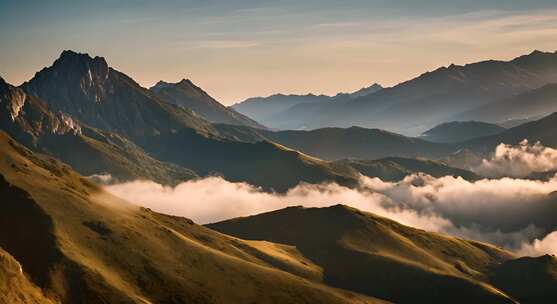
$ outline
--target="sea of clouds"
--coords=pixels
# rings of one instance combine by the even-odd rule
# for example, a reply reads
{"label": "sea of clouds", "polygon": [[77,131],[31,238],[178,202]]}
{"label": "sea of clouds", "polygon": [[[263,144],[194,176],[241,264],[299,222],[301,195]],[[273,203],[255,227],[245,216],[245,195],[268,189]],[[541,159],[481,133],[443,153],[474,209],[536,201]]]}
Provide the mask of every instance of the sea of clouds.
{"label": "sea of clouds", "polygon": [[[398,182],[385,182],[378,178],[360,177],[359,187],[349,188],[332,183],[319,185],[301,184],[284,193],[270,193],[249,184],[230,182],[220,177],[212,177],[184,182],[174,187],[164,186],[151,181],[135,181],[104,186],[106,190],[133,203],[164,213],[187,217],[202,224],[271,211],[294,205],[309,207],[324,207],[340,203],[395,220],[404,224],[430,231],[446,233],[459,237],[489,242],[515,251],[520,254],[534,256],[557,253],[557,196],[557,176],[545,181],[508,177],[483,179],[476,181],[467,181],[462,178],[449,176],[436,178],[423,174],[413,174]],[[497,171],[498,176],[511,172],[523,175],[529,172],[555,170],[556,150],[544,147],[538,143],[533,145],[523,142],[517,146],[499,145],[491,159],[486,160],[481,164],[487,170]]]}

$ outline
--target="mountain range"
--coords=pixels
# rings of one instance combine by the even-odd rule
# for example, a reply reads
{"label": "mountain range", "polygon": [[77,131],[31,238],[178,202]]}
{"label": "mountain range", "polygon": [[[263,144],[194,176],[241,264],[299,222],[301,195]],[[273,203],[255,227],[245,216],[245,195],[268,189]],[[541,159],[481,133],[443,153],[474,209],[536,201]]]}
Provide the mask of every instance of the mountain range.
{"label": "mountain range", "polygon": [[[306,129],[303,121],[305,112],[302,110],[306,106],[335,103],[353,99],[374,93],[384,88],[380,85],[376,83],[351,93],[339,93],[334,96],[307,94],[309,95],[293,95],[277,94],[266,97],[256,97],[245,100],[236,104],[231,107],[237,111],[257,120],[264,121],[269,127],[277,129]],[[311,113],[306,114],[311,115]]]}
{"label": "mountain range", "polygon": [[[557,53],[535,51],[527,55],[521,56],[509,61],[499,61],[491,60],[464,65],[453,65],[442,67],[391,87],[382,89],[370,94],[355,98],[343,99],[337,102],[323,102],[301,103],[291,106],[280,116],[284,121],[280,128],[287,129],[312,129],[326,127],[348,127],[355,126],[384,129],[403,134],[416,136],[438,124],[449,121],[474,120],[497,122],[511,118],[526,118],[542,111],[543,107],[551,102],[538,101],[539,106],[528,106],[526,112],[521,114],[520,110],[524,103],[529,103],[519,94],[544,95],[534,91],[557,81]],[[501,115],[495,110],[488,112],[482,111],[492,103],[506,104],[507,99],[511,103],[510,108]],[[275,120],[249,113],[238,104],[234,109],[270,126]],[[545,113],[552,111],[550,106],[545,109]],[[525,100],[524,102],[516,101],[518,99]]]}
{"label": "mountain range", "polygon": [[[312,158],[270,142],[264,142],[260,137],[252,138],[251,142],[238,141],[233,135],[236,125],[214,125],[188,108],[168,103],[149,90],[142,87],[126,75],[109,67],[105,59],[65,50],[52,66],[39,71],[35,77],[18,88],[4,84],[21,95],[7,94],[9,104],[19,105],[29,99],[44,105],[43,109],[47,116],[59,112],[71,118],[73,123],[80,126],[81,133],[76,136],[65,136],[62,140],[76,140],[79,145],[64,144],[58,135],[37,150],[48,153],[72,165],[83,174],[106,172],[126,180],[137,178],[146,178],[173,184],[198,175],[220,174],[232,181],[244,181],[269,189],[283,191],[303,181],[315,183],[329,181],[334,181],[344,184],[354,184],[354,177],[338,173],[326,162]],[[16,122],[7,118],[5,131],[14,136],[10,126]],[[152,171],[167,178],[156,178],[155,174],[137,172],[141,168]],[[79,146],[84,146],[88,153],[71,153]],[[119,167],[132,172],[135,174],[120,174]],[[110,146],[98,147],[98,142],[103,142]],[[31,142],[23,141],[29,147],[34,147]],[[96,145],[91,153],[90,145]],[[104,166],[99,166],[98,162],[105,162]],[[90,168],[96,168],[97,172],[91,172]],[[205,100],[209,106],[214,102]],[[47,129],[44,134],[51,135]],[[147,163],[138,160],[147,159]]]}
{"label": "mountain range", "polygon": [[[353,93],[331,96],[274,96],[246,101],[229,109],[187,79],[174,84],[161,81],[148,90],[127,75],[109,66],[105,59],[65,50],[52,65],[43,69],[18,88],[0,78],[0,288],[0,303],[154,303],[549,303],[557,300],[557,260],[554,256],[524,257],[494,245],[408,227],[392,220],[346,206],[347,202],[333,202],[322,208],[291,207],[200,226],[185,217],[162,214],[111,194],[93,181],[153,181],[168,187],[190,180],[194,182],[208,176],[222,176],[226,181],[251,184],[256,195],[284,199],[295,185],[334,183],[354,191],[364,191],[362,175],[395,183],[416,172],[436,177],[456,176],[471,181],[487,181],[464,164],[489,156],[500,143],[517,144],[525,139],[557,149],[557,113],[550,114],[553,81],[557,80],[557,54],[537,52],[507,62],[493,61],[443,68],[388,89],[373,85]],[[506,233],[532,225],[548,233],[556,229],[554,207],[557,197],[554,192],[512,208],[491,211],[488,217],[477,219],[474,210],[450,220],[456,225],[487,224],[498,228],[497,233]],[[527,103],[524,114],[544,116],[507,129],[491,123],[456,119],[475,112],[485,114],[484,121],[504,121],[525,119],[517,109]],[[433,128],[416,138],[381,129],[350,126],[348,120],[415,132],[430,124]],[[296,124],[298,129],[323,124],[323,128],[307,130],[273,130],[299,120],[307,125]],[[241,108],[253,110],[252,117],[242,112]],[[541,172],[538,179],[544,179],[551,172]],[[488,107],[501,107],[504,115]]]}
{"label": "mountain range", "polygon": [[[530,303],[554,298],[543,286],[555,284],[555,257],[519,259],[512,253],[484,243],[464,240],[408,227],[388,219],[341,205],[319,208],[292,207],[268,213],[201,226],[186,218],[166,215],[133,205],[106,192],[59,161],[33,152],[20,145],[4,133],[0,131],[0,190],[4,212],[0,213],[0,292],[0,301],[16,304],[32,302],[37,303],[274,303],[413,303],[417,302],[440,303],[468,303],[473,302],[516,303],[514,299]],[[532,286],[528,293],[524,293],[524,286]],[[528,280],[519,275],[527,271]]]}

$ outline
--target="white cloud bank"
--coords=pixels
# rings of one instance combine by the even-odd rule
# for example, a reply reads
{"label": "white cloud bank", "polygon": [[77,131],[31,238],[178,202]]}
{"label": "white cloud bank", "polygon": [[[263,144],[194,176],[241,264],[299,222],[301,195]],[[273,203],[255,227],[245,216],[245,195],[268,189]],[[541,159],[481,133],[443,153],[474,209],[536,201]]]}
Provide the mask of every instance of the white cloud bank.
{"label": "white cloud bank", "polygon": [[532,145],[525,138],[519,145],[513,146],[502,143],[496,147],[496,149],[490,159],[484,159],[480,165],[473,170],[483,176],[492,177],[508,176],[515,177],[525,177],[534,172],[541,172],[557,170],[557,149],[543,146],[539,141]]}
{"label": "white cloud bank", "polygon": [[280,209],[288,206],[301,205],[308,207],[322,207],[343,203],[364,211],[387,217],[407,225],[431,231],[448,233],[456,236],[492,242],[529,255],[540,255],[548,252],[557,253],[557,237],[548,237],[540,241],[532,241],[551,231],[553,203],[549,198],[551,192],[557,190],[557,177],[547,181],[537,181],[507,178],[470,182],[460,178],[449,177],[435,178],[423,174],[410,175],[400,182],[393,183],[374,178],[361,177],[359,189],[351,189],[335,184],[311,185],[303,184],[291,189],[285,194],[266,193],[258,188],[245,183],[233,183],[216,176],[182,183],[175,187],[166,187],[150,181],[140,181],[111,185],[104,187],[110,192],[127,200],[163,213],[188,217],[199,223],[207,223]]}

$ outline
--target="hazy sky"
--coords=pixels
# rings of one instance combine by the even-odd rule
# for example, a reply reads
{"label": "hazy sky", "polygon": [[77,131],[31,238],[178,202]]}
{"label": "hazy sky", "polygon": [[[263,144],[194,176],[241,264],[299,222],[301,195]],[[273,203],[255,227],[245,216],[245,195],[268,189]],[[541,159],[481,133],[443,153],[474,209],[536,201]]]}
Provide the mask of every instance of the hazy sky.
{"label": "hazy sky", "polygon": [[487,59],[508,59],[536,50],[557,51],[557,0],[526,1],[512,0],[398,0],[232,0],[146,1],[140,0],[98,1],[28,1],[24,0],[12,1],[0,0],[0,76],[17,85],[33,76],[36,71],[51,64],[65,48],[106,57],[110,65],[126,73],[145,86],[150,86],[159,80],[176,81],[188,77],[226,105],[248,97],[276,93],[315,93],[334,94],[340,91],[351,91],[375,82],[390,86],[434,68],[452,63],[460,64]]}

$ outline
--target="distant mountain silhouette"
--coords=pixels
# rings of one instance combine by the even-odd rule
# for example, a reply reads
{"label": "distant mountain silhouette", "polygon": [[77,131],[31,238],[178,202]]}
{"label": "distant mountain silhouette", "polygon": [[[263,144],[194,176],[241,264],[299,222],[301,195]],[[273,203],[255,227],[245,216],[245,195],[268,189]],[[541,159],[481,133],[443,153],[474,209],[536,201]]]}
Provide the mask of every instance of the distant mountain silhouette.
{"label": "distant mountain silhouette", "polygon": [[485,121],[501,123],[507,123],[512,120],[529,119],[547,115],[548,113],[557,112],[557,83],[551,83],[539,88],[532,90],[507,98],[482,106],[457,116],[464,119],[471,117]]}
{"label": "distant mountain silhouette", "polygon": [[496,135],[489,136],[475,139],[459,144],[460,147],[464,147],[480,153],[488,153],[493,151],[498,144],[503,143],[514,145],[518,144],[523,140],[527,138],[531,144],[539,141],[544,145],[550,147],[557,148],[557,126],[557,113],[553,113],[541,119],[523,124],[505,131]]}
{"label": "distant mountain silhouette", "polygon": [[[449,65],[423,74],[416,78],[362,97],[322,103],[301,103],[282,114],[279,118],[288,119],[280,127],[284,129],[311,129],[327,127],[346,127],[355,126],[385,129],[408,135],[418,135],[439,123],[454,120],[457,115],[497,101],[541,87],[547,84],[557,82],[557,53],[547,53],[535,51],[530,54],[519,57],[510,61],[498,61],[492,60],[464,65]],[[274,126],[267,119],[257,119],[263,124]],[[472,116],[466,120],[482,120]]]}
{"label": "distant mountain silhouette", "polygon": [[419,138],[434,142],[443,142],[450,143],[466,141],[472,139],[497,134],[502,132],[506,129],[498,125],[477,121],[455,121],[453,122],[449,122],[438,125],[422,134]]}
{"label": "distant mountain silhouette", "polygon": [[188,79],[184,79],[176,83],[169,83],[160,81],[154,86],[149,89],[151,92],[155,93],[158,97],[167,102],[190,109],[204,118],[212,122],[237,125],[243,125],[262,129],[266,128],[255,121],[237,112],[230,108],[224,106],[199,87],[194,84]]}
{"label": "distant mountain silhouette", "polygon": [[306,113],[301,110],[303,107],[324,102],[339,102],[344,100],[348,100],[364,96],[374,93],[382,89],[381,85],[375,83],[370,86],[351,93],[339,93],[335,96],[317,95],[310,94],[306,95],[290,95],[278,94],[267,97],[257,97],[248,99],[232,106],[237,111],[257,120],[266,121],[269,127],[281,129],[304,129],[304,121]]}

